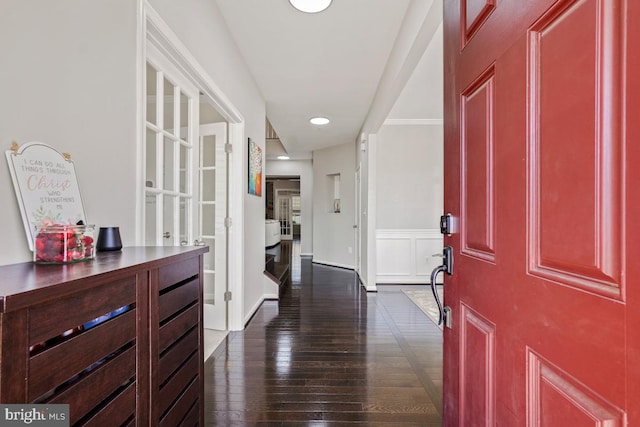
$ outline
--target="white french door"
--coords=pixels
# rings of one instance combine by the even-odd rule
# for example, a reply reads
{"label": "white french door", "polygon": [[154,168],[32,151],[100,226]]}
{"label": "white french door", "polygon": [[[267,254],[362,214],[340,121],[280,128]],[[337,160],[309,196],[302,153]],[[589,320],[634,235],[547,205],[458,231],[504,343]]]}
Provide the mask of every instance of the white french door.
{"label": "white french door", "polygon": [[276,217],[279,221],[280,225],[280,236],[281,240],[293,240],[292,207],[292,197],[289,191],[277,191],[276,200]]}
{"label": "white french door", "polygon": [[198,156],[199,90],[153,46],[149,44],[147,53],[146,72],[145,162],[144,166],[145,186],[144,191],[145,245],[165,246],[188,245],[195,241],[193,225],[197,223],[198,211],[194,206],[195,197],[198,193],[198,180],[194,179]]}
{"label": "white french door", "polygon": [[228,216],[228,155],[225,149],[227,141],[227,123],[214,123],[200,126],[200,137],[199,184],[200,192],[198,200],[199,219],[198,228],[201,243],[209,246],[210,250],[204,257],[204,327],[208,329],[226,330],[228,325],[227,318],[228,303],[225,294],[228,290],[227,273],[227,259],[228,255],[227,230],[225,220]]}
{"label": "white french door", "polygon": [[217,123],[199,126],[199,91],[154,46],[149,46],[146,68],[146,84],[145,193],[145,245],[163,246],[190,245],[208,245],[210,250],[204,257],[204,328],[227,330],[227,303],[225,296],[227,289],[227,244],[225,220],[227,216],[227,186],[228,156],[224,149],[227,139],[227,123]]}

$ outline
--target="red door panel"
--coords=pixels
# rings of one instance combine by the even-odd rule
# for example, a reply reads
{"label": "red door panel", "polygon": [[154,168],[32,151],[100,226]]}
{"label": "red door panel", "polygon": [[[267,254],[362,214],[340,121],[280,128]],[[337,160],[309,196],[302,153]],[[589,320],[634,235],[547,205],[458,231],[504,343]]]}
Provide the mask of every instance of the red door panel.
{"label": "red door panel", "polygon": [[530,387],[527,405],[529,409],[527,416],[527,425],[538,426],[562,425],[569,426],[575,425],[594,426],[606,425],[613,427],[623,426],[625,421],[625,415],[622,410],[612,405],[595,394],[587,387],[554,365],[542,359],[532,351],[528,351],[528,362],[529,374],[528,383]]}
{"label": "red door panel", "polygon": [[[461,331],[460,350],[460,376],[465,379],[460,383],[460,418],[464,426],[480,425],[489,426],[494,425],[495,416],[494,411],[495,391],[495,325],[485,319],[472,309],[463,303],[461,307],[461,322],[460,327]],[[477,392],[482,389],[482,393]]]}
{"label": "red door panel", "polygon": [[491,13],[495,7],[495,0],[462,0],[461,5],[462,8],[460,16],[464,18],[462,29],[464,33],[463,39],[465,44],[470,39],[481,26]]}
{"label": "red door panel", "polygon": [[444,331],[444,417],[446,426],[551,426],[640,425],[640,266],[640,136],[640,3],[629,0],[445,0],[445,210],[459,219],[458,231],[444,240],[455,250],[455,275],[445,278],[445,304],[452,308],[453,327]]}
{"label": "red door panel", "polygon": [[495,262],[495,230],[494,163],[494,69],[492,67],[486,71],[462,93],[461,108],[462,167],[461,212],[463,219],[461,223],[462,253],[492,262]]}
{"label": "red door panel", "polygon": [[[530,60],[528,72],[530,85],[529,142],[530,204],[531,269],[533,274],[614,297],[620,297],[621,181],[621,130],[620,56],[613,47],[620,45],[622,27],[611,6],[619,2],[615,0],[591,0],[572,3],[564,2],[546,12],[529,32]],[[571,239],[566,239],[565,230],[571,230]]]}

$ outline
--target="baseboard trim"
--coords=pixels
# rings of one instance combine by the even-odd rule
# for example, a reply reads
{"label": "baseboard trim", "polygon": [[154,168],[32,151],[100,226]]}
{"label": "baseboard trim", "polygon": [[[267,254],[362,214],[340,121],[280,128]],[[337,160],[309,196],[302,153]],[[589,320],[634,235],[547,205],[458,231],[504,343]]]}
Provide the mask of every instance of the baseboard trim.
{"label": "baseboard trim", "polygon": [[247,326],[255,314],[264,302],[264,298],[262,298],[253,306],[247,315],[244,319],[244,329]]}
{"label": "baseboard trim", "polygon": [[377,292],[377,288],[375,284],[373,286],[369,286],[366,282],[361,276],[360,273],[356,272],[358,280],[359,280],[361,286],[368,292]]}
{"label": "baseboard trim", "polygon": [[327,266],[340,268],[354,271],[355,267],[347,265],[336,263],[320,260],[314,260],[316,259],[312,260],[312,263],[317,264],[319,264]]}
{"label": "baseboard trim", "polygon": [[300,257],[313,257],[313,253],[302,253],[301,252]]}

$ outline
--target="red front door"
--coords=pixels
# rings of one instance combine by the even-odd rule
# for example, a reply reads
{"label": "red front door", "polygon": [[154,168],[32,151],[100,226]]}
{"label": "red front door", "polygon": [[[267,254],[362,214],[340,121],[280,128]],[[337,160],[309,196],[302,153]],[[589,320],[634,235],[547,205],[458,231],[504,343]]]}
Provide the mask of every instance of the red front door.
{"label": "red front door", "polygon": [[445,304],[452,308],[452,328],[444,331],[444,417],[446,426],[611,426],[640,425],[640,84],[640,0],[445,0],[444,4],[445,60],[445,210],[457,218],[457,230],[444,241],[455,249],[454,274],[445,281]]}

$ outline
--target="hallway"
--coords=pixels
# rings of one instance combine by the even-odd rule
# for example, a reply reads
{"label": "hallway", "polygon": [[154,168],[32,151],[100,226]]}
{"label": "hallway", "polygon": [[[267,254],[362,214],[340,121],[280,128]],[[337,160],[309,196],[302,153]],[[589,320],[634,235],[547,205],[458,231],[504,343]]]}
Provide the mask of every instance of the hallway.
{"label": "hallway", "polygon": [[[259,425],[303,425],[322,426],[337,423],[341,425],[391,425],[440,426],[442,399],[442,332],[401,292],[402,286],[379,286],[379,292],[367,294],[359,287],[353,271],[313,264],[303,257],[298,272],[292,274],[292,283],[279,301],[265,301],[244,331],[230,333],[205,364],[205,417],[207,425],[234,426]],[[294,256],[294,267],[300,258]]]}

